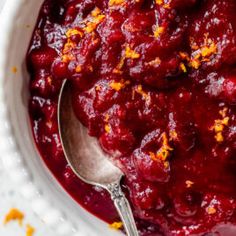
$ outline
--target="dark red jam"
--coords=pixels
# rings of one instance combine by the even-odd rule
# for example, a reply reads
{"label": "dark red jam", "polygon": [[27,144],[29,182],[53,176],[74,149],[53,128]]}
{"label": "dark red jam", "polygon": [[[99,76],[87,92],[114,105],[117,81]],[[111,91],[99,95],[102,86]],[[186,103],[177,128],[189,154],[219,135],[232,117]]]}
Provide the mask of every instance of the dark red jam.
{"label": "dark red jam", "polygon": [[236,0],[46,0],[43,5],[28,54],[28,66],[31,76],[30,89],[31,95],[29,108],[35,140],[44,160],[57,179],[72,196],[89,211],[110,223],[120,221],[107,193],[100,189],[85,184],[75,177],[65,160],[59,138],[57,122],[57,107],[58,95],[63,79],[68,79],[73,87],[72,98],[74,109],[78,118],[88,129],[90,135],[97,137],[104,151],[116,158],[125,175],[123,187],[132,205],[141,236],[185,236],[189,235],[222,236],[236,236]]}

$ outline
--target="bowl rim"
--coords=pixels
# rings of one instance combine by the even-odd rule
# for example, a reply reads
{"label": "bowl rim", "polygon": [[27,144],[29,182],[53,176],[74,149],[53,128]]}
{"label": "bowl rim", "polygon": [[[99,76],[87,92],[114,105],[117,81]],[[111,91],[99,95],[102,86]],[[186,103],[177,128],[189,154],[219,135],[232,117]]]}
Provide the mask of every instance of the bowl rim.
{"label": "bowl rim", "polygon": [[[1,122],[0,131],[0,150],[1,156],[0,160],[3,164],[3,167],[7,170],[11,169],[11,171],[7,173],[14,183],[21,187],[19,189],[19,193],[27,200],[28,200],[33,211],[37,216],[44,221],[46,225],[53,229],[56,235],[64,235],[77,236],[75,235],[91,236],[95,236],[95,231],[91,229],[86,229],[82,226],[78,227],[73,224],[70,220],[65,217],[65,213],[53,206],[53,199],[48,196],[44,197],[40,188],[30,177],[30,172],[24,165],[21,151],[17,146],[17,142],[13,132],[11,123],[9,118],[8,109],[5,100],[6,95],[3,88],[4,82],[7,77],[6,67],[8,60],[8,51],[11,43],[8,37],[13,34],[13,29],[21,8],[23,5],[27,5],[27,0],[7,0],[0,14],[1,29],[3,33],[0,36],[0,49],[1,53],[0,60],[0,118]],[[113,235],[120,235],[122,234],[114,232]]]}

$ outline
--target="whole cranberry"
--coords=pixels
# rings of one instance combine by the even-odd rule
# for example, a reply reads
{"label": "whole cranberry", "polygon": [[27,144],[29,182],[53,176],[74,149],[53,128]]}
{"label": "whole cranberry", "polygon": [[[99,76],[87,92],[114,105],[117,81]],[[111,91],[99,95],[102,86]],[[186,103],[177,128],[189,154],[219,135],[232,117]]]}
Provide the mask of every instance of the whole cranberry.
{"label": "whole cranberry", "polygon": [[50,68],[53,62],[57,55],[57,52],[53,49],[50,47],[43,47],[39,49],[35,49],[30,52],[29,57],[29,62],[32,67],[37,70],[40,69]]}
{"label": "whole cranberry", "polygon": [[194,191],[186,191],[181,194],[177,195],[174,199],[174,207],[177,214],[182,217],[189,217],[194,216],[197,212],[201,202],[201,195],[198,193]]}
{"label": "whole cranberry", "polygon": [[56,59],[52,65],[52,66],[51,70],[54,77],[58,79],[66,79],[68,76],[68,63],[64,62],[59,58],[57,59]]}

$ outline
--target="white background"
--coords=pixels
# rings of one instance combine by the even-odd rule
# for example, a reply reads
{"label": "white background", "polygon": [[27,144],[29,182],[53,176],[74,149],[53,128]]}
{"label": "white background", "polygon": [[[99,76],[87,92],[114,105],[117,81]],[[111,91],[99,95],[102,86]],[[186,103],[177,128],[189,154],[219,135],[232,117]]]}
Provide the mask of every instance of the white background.
{"label": "white background", "polygon": [[[25,236],[26,234],[25,225],[28,224],[32,225],[36,231],[34,236],[58,236],[47,227],[32,211],[29,205],[30,204],[17,193],[17,188],[14,184],[9,178],[6,170],[4,170],[0,158],[0,236]],[[5,226],[3,224],[4,218],[6,214],[11,208],[17,208],[21,210],[25,214],[25,218],[24,223],[22,227],[19,226],[17,222],[12,222]],[[0,0],[0,11],[2,10],[5,0]],[[0,24],[1,26],[1,21]]]}

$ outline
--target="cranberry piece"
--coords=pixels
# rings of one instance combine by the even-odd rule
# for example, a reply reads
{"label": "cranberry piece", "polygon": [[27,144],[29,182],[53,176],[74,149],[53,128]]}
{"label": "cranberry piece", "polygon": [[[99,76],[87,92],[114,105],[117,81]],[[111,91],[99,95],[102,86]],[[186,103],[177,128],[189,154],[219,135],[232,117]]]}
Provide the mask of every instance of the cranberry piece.
{"label": "cranberry piece", "polygon": [[201,203],[201,196],[199,193],[192,191],[187,191],[178,196],[179,197],[174,198],[174,204],[175,210],[179,216],[184,217],[191,217],[195,215],[196,215]]}
{"label": "cranberry piece", "polygon": [[69,73],[68,67],[68,63],[62,62],[61,59],[56,59],[52,65],[52,73],[55,78],[62,79],[66,79],[68,76],[68,71]]}
{"label": "cranberry piece", "polygon": [[52,102],[49,103],[49,101],[46,105],[45,103],[45,106],[43,106],[42,110],[47,121],[48,120],[56,120],[57,118],[57,104]]}
{"label": "cranberry piece", "polygon": [[43,47],[45,48],[35,49],[30,52],[29,58],[30,60],[30,64],[34,69],[38,70],[41,69],[50,68],[53,62],[57,55],[57,52],[53,49],[49,47]]}
{"label": "cranberry piece", "polygon": [[[118,101],[118,99],[117,95],[116,95],[114,90],[111,89],[107,83],[102,83],[100,86],[98,83],[97,87],[98,86],[97,88],[101,88],[100,89],[96,91],[96,98],[94,102],[94,106],[98,111],[102,112],[110,108],[115,101]],[[96,87],[95,88],[96,90]]]}
{"label": "cranberry piece", "polygon": [[127,35],[141,33],[143,34],[152,32],[152,27],[155,22],[155,17],[154,12],[147,12],[137,13],[139,14],[132,12],[129,17],[124,23],[122,27],[123,27],[123,29]]}
{"label": "cranberry piece", "polygon": [[68,7],[66,12],[65,14],[66,18],[65,16],[65,22],[68,23],[72,22],[76,16],[77,12],[76,10],[76,6],[74,5],[72,5]]}
{"label": "cranberry piece", "polygon": [[137,184],[133,184],[132,195],[132,200],[137,207],[143,210],[156,209],[161,209],[163,208],[165,204],[163,198],[161,197],[157,187],[153,184],[149,182],[141,182],[139,180]]}
{"label": "cranberry piece", "polygon": [[29,109],[33,118],[37,120],[38,119],[42,117],[43,115],[43,114],[42,110],[41,110],[43,106],[46,102],[46,100],[42,98],[35,96],[33,96],[30,100],[29,105]]}
{"label": "cranberry piece", "polygon": [[168,182],[170,178],[170,167],[168,162],[165,162],[161,160],[153,160],[151,157],[151,155],[145,153],[139,150],[136,150],[133,155],[133,158],[136,165],[136,167],[141,176],[145,179],[149,181],[162,182]]}
{"label": "cranberry piece", "polygon": [[[160,66],[157,62],[155,64],[155,58],[150,60],[149,64],[144,62],[142,62],[146,64],[145,65],[141,62],[134,65],[130,65],[130,68],[129,75],[134,81],[138,81],[147,85],[150,86],[154,87],[158,89],[165,89],[175,87],[180,81],[180,79],[176,80],[176,78],[179,73],[179,65],[180,63],[178,57],[177,59],[177,55],[173,55],[173,57],[169,58],[162,59],[160,62]],[[155,50],[155,48],[150,48],[152,49],[148,49],[151,51]],[[154,65],[150,64],[150,63],[154,62]]]}
{"label": "cranberry piece", "polygon": [[[189,110],[184,110],[182,113],[174,112],[169,113],[169,124],[170,130],[172,129],[176,135],[176,137],[173,137],[175,145],[181,150],[184,151],[189,151],[193,149],[195,147],[197,139],[196,129],[194,125],[194,122],[190,122],[194,120],[192,116],[194,114],[190,113],[190,110]],[[177,100],[176,98],[176,101],[180,102],[180,100],[189,99],[185,97]],[[179,108],[181,107],[180,105]]]}
{"label": "cranberry piece", "polygon": [[35,76],[33,81],[31,81],[30,88],[31,86],[31,91],[38,95],[46,98],[51,97],[57,93],[60,89],[61,85],[61,81],[57,81],[51,76],[49,72],[43,69],[40,70],[35,72]]}
{"label": "cranberry piece", "polygon": [[44,132],[51,136],[58,133],[57,115],[57,104],[53,103],[46,103],[42,108],[43,117],[44,127]]}
{"label": "cranberry piece", "polygon": [[223,96],[225,99],[227,101],[232,104],[235,104],[236,102],[236,76],[231,76],[233,77],[226,77],[223,83]]}
{"label": "cranberry piece", "polygon": [[117,127],[111,127],[111,128],[110,132],[107,132],[103,133],[99,139],[101,145],[106,152],[113,156],[127,155],[127,154],[131,152],[134,146],[135,142],[135,138],[131,132],[127,129],[123,127],[119,126]]}

